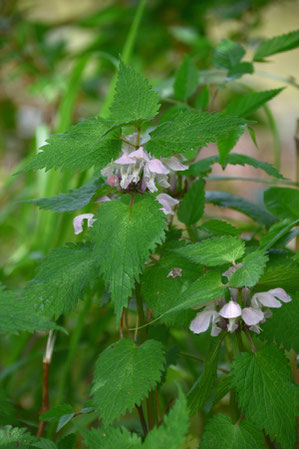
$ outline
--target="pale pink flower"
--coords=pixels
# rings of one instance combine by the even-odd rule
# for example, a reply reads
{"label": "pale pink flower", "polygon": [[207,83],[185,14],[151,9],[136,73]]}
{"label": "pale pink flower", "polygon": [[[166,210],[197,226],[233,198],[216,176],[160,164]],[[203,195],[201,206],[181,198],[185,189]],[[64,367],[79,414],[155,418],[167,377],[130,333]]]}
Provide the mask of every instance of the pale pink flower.
{"label": "pale pink flower", "polygon": [[94,222],[97,220],[93,218],[94,216],[94,214],[90,213],[85,213],[87,214],[83,214],[76,216],[73,220],[74,233],[76,234],[76,235],[81,233],[83,230],[83,222],[86,218],[88,227],[92,227]]}
{"label": "pale pink flower", "polygon": [[174,171],[184,171],[188,169],[188,166],[182,164],[178,158],[174,156],[172,156],[172,157],[168,159],[166,158],[162,158],[162,160],[163,164],[171,170]]}
{"label": "pale pink flower", "polygon": [[220,333],[222,329],[216,325],[220,320],[219,313],[215,309],[215,307],[211,306],[207,306],[203,311],[198,313],[191,323],[189,329],[193,332],[197,334],[204,332],[208,329],[212,322],[211,336],[216,336]]}
{"label": "pale pink flower", "polygon": [[174,215],[174,211],[173,209],[178,203],[179,205],[179,200],[173,198],[169,195],[165,193],[160,193],[162,194],[157,195],[156,200],[163,206],[161,209],[164,213],[166,215]]}
{"label": "pale pink flower", "polygon": [[242,318],[245,323],[249,326],[257,325],[258,323],[263,321],[264,319],[264,314],[261,310],[250,307],[249,307],[242,309]]}

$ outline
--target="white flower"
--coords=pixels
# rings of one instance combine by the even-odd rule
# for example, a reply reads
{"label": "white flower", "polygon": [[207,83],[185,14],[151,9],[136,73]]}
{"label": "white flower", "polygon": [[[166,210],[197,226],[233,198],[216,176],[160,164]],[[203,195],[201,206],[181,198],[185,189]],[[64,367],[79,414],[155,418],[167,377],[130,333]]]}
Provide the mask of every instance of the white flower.
{"label": "white flower", "polygon": [[217,336],[221,332],[221,328],[216,325],[221,319],[218,312],[215,310],[215,306],[213,305],[211,306],[207,306],[203,311],[198,313],[191,323],[189,328],[193,332],[197,334],[204,332],[209,328],[211,321],[212,323],[211,336]]}
{"label": "white flower", "polygon": [[97,220],[93,218],[94,216],[94,214],[90,213],[85,213],[87,214],[83,214],[76,216],[73,220],[74,233],[76,234],[76,235],[81,233],[83,230],[83,222],[86,218],[88,227],[92,227],[94,222]]}
{"label": "white flower", "polygon": [[162,194],[157,195],[156,200],[163,206],[161,209],[164,213],[166,215],[174,215],[174,212],[172,208],[176,206],[179,202],[179,200],[173,198],[169,195],[165,193],[160,193]]}
{"label": "white flower", "polygon": [[240,320],[236,319],[241,316],[242,312],[240,305],[236,302],[232,300],[231,300],[222,307],[219,313],[219,315],[223,317],[224,318],[228,319],[228,324],[227,328],[228,332],[232,333],[233,332],[238,328],[238,321]]}
{"label": "white flower", "polygon": [[[281,301],[286,303],[291,301],[291,299],[289,295],[281,288],[275,288],[277,289],[272,289],[267,292],[261,292],[254,294],[251,300],[251,304],[253,307],[258,309],[262,307],[280,308],[282,305]],[[276,298],[280,298],[279,302]]]}

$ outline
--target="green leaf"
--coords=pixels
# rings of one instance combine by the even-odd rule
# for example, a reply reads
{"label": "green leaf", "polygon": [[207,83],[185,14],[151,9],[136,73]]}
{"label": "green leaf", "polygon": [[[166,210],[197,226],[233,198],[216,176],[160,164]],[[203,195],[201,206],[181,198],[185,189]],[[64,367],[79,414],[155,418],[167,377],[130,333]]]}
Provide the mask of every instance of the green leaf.
{"label": "green leaf", "polygon": [[84,442],[89,449],[142,449],[141,438],[138,436],[130,432],[125,428],[116,428],[110,427],[107,429],[96,429],[94,428],[90,430],[83,429],[81,432],[84,438]]}
{"label": "green leaf", "polygon": [[194,93],[197,88],[198,84],[198,70],[194,62],[189,55],[185,55],[184,60],[176,75],[174,83],[174,93],[175,97],[179,100],[185,101]]}
{"label": "green leaf", "polygon": [[235,146],[239,139],[244,133],[246,126],[245,128],[245,125],[239,127],[235,130],[231,131],[231,132],[224,136],[220,136],[217,140],[217,144],[219,155],[219,162],[224,170],[228,162],[228,158],[227,158],[230,152]]}
{"label": "green leaf", "polygon": [[209,102],[210,97],[209,88],[208,86],[204,86],[197,97],[195,101],[195,108],[201,111],[202,111],[208,108]]}
{"label": "green leaf", "polygon": [[158,427],[156,427],[148,434],[142,447],[145,449],[176,449],[181,448],[185,440],[185,435],[189,426],[189,416],[187,406],[187,402],[180,389],[179,392],[179,396],[169,414],[164,417],[163,424]]}
{"label": "green leaf", "polygon": [[285,263],[267,267],[264,273],[261,277],[259,281],[259,286],[262,290],[266,290],[271,289],[278,287],[285,289],[291,292],[296,292],[296,290],[299,290],[299,266],[289,262]]}
{"label": "green leaf", "polygon": [[254,220],[267,226],[271,226],[277,219],[262,207],[252,203],[242,198],[227,192],[217,191],[206,191],[205,198],[207,202],[221,207],[230,208],[238,211],[248,216]]}
{"label": "green leaf", "polygon": [[241,231],[233,226],[231,224],[221,220],[213,219],[205,222],[201,225],[200,229],[202,229],[207,232],[217,235],[221,236],[224,235],[228,235],[237,236],[241,234]]}
{"label": "green leaf", "polygon": [[147,79],[137,72],[132,67],[126,66],[121,60],[120,62],[115,90],[115,95],[110,110],[110,117],[115,124],[137,124],[143,121],[151,121],[157,114],[160,106],[159,103],[159,97],[158,93],[153,91]]}
{"label": "green leaf", "polygon": [[239,44],[227,39],[223,39],[218,45],[214,53],[212,60],[213,65],[217,68],[221,69],[225,69],[229,70],[241,62],[241,60],[245,54],[245,49]]}
{"label": "green leaf", "polygon": [[276,187],[272,187],[264,192],[264,201],[267,208],[270,212],[276,216],[284,219],[285,218],[293,220],[299,219],[299,190],[288,188]]}
{"label": "green leaf", "polygon": [[203,408],[205,404],[209,398],[214,387],[217,379],[217,367],[220,347],[221,343],[221,339],[216,339],[211,342],[209,350],[209,355],[205,362],[203,373],[199,377],[192,387],[187,396],[188,405],[189,411],[191,416]]}
{"label": "green leaf", "polygon": [[21,331],[26,331],[33,332],[37,330],[42,331],[52,329],[58,329],[63,330],[61,327],[52,322],[40,313],[38,313],[32,309],[30,302],[24,299],[19,298],[13,293],[7,290],[0,283],[0,306],[1,310],[0,319],[0,332],[4,334],[15,334]]}
{"label": "green leaf", "polygon": [[296,30],[283,35],[277,36],[264,42],[259,46],[254,55],[254,61],[263,61],[263,59],[274,54],[290,50],[299,47],[299,30]]}
{"label": "green leaf", "polygon": [[239,405],[248,418],[254,422],[258,428],[262,429],[274,439],[275,438],[281,444],[284,449],[293,449],[296,441],[296,411],[298,387],[292,382],[287,360],[283,352],[273,345],[266,345],[257,353],[242,353],[237,355],[232,367],[232,373],[233,383],[237,392]]}
{"label": "green leaf", "polygon": [[247,419],[241,421],[234,424],[229,416],[218,414],[209,421],[202,436],[200,447],[200,449],[257,449],[262,449],[266,448],[262,432],[258,429]]}
{"label": "green leaf", "polygon": [[41,415],[39,418],[41,421],[54,422],[59,421],[60,418],[64,415],[73,413],[73,410],[71,406],[66,404],[62,404],[57,406],[56,406]]}
{"label": "green leaf", "polygon": [[269,101],[281,92],[285,88],[280,88],[272,90],[248,93],[249,94],[239,96],[230,102],[223,112],[233,115],[238,116],[245,117],[252,114],[267,102]]}
{"label": "green leaf", "polygon": [[221,273],[209,271],[206,275],[201,277],[190,285],[189,287],[180,294],[180,301],[177,305],[172,307],[166,312],[162,315],[165,315],[169,313],[176,312],[192,308],[193,307],[203,306],[215,299],[220,298],[223,296],[225,288],[222,284],[221,279]]}
{"label": "green leaf", "polygon": [[243,75],[246,74],[250,74],[254,73],[254,68],[252,63],[248,62],[240,62],[232,67],[228,72],[227,77],[229,81],[234,80],[239,78]]}
{"label": "green leaf", "polygon": [[222,265],[226,263],[235,261],[239,259],[243,256],[245,249],[245,245],[243,241],[236,237],[232,236],[223,236],[221,237],[215,237],[204,240],[198,243],[191,244],[183,248],[176,250],[179,253],[197,263],[209,266],[213,266]]}
{"label": "green leaf", "polygon": [[33,200],[25,201],[27,202],[36,204],[39,208],[44,209],[62,212],[74,211],[82,208],[89,203],[96,192],[103,184],[99,179],[93,179],[88,182],[79,188],[70,191],[66,193],[61,193],[57,196],[49,198],[44,198]]}
{"label": "green leaf", "polygon": [[82,297],[84,289],[98,278],[98,271],[96,262],[93,253],[93,247],[89,244],[80,244],[76,245],[70,243],[65,246],[52,250],[39,266],[37,274],[33,280],[28,283],[25,289],[25,296],[30,303],[32,309],[44,314],[49,317],[53,316],[58,317],[75,307],[78,301]]}
{"label": "green leaf", "polygon": [[147,144],[147,150],[155,156],[160,156],[167,157],[174,153],[184,153],[190,150],[198,150],[200,147],[205,146],[210,142],[214,142],[219,137],[227,134],[231,131],[246,123],[243,119],[219,113],[200,112],[195,110],[179,110],[173,120],[159,125],[155,130],[150,133],[151,139]]}
{"label": "green leaf", "polygon": [[26,172],[33,169],[34,170],[45,168],[47,170],[60,168],[62,170],[85,170],[94,167],[100,169],[107,165],[112,159],[116,159],[120,151],[121,145],[121,141],[119,137],[119,131],[113,131],[106,134],[111,128],[111,123],[99,117],[95,117],[71,127],[67,133],[53,135],[41,149],[41,151],[28,160],[22,168],[20,172]]}
{"label": "green leaf", "polygon": [[38,438],[36,442],[31,443],[31,446],[35,448],[44,449],[57,449],[57,448],[56,444],[52,441],[48,439],[44,438]]}
{"label": "green leaf", "polygon": [[[33,437],[27,433],[25,428],[15,428],[10,425],[6,425],[0,429],[0,447],[4,449],[14,449],[18,447],[22,444],[21,448],[28,447],[28,444],[32,441]],[[24,443],[27,446],[23,446]]]}
{"label": "green leaf", "polygon": [[281,241],[282,238],[297,225],[299,224],[299,219],[294,221],[290,221],[289,219],[285,219],[284,221],[278,222],[271,226],[267,234],[261,238],[260,243],[260,247],[265,249],[269,249],[274,246],[277,247]]}
{"label": "green leaf", "polygon": [[[160,380],[165,361],[164,354],[161,343],[154,340],[148,340],[143,344],[138,346],[130,339],[123,338],[120,342],[114,344],[107,348],[99,357],[97,361],[92,391],[93,397],[93,404],[100,415],[103,421],[104,426],[108,425],[127,411],[131,411],[136,404],[140,406],[141,402]],[[111,379],[118,380],[112,382]]]}
{"label": "green leaf", "polygon": [[[262,330],[260,337],[269,341],[275,341],[278,345],[282,344],[287,350],[294,349],[295,353],[299,353],[298,322],[299,324],[299,291],[297,294],[293,296],[291,302],[283,304],[281,308],[277,309],[271,309],[272,317],[268,318],[265,323],[262,324]],[[298,270],[298,278],[299,276],[299,268]]]}
{"label": "green leaf", "polygon": [[264,271],[268,258],[267,254],[263,250],[259,250],[249,253],[242,261],[242,266],[235,271],[232,275],[229,280],[229,284],[234,287],[252,287],[256,285]]}
{"label": "green leaf", "polygon": [[160,209],[160,204],[150,195],[136,195],[132,201],[130,195],[124,195],[120,201],[112,201],[104,203],[101,207],[93,228],[93,238],[95,242],[95,255],[100,266],[100,271],[105,281],[109,286],[118,321],[120,318],[123,308],[127,303],[128,298],[132,293],[135,282],[144,268],[144,263],[148,260],[150,253],[154,251],[157,245],[163,241],[166,225],[165,216]]}
{"label": "green leaf", "polygon": [[68,424],[75,415],[75,413],[73,412],[71,413],[62,415],[59,420],[58,423],[57,427],[56,432],[58,432],[67,424]]}
{"label": "green leaf", "polygon": [[187,226],[194,224],[201,218],[204,212],[205,196],[204,188],[204,184],[202,178],[194,183],[188,191],[180,202],[177,213],[179,220]]}

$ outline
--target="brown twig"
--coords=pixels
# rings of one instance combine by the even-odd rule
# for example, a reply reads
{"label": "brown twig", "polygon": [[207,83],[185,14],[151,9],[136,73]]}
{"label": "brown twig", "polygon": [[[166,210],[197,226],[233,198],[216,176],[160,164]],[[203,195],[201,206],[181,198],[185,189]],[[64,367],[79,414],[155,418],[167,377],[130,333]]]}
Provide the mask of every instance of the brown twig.
{"label": "brown twig", "polygon": [[142,428],[145,436],[148,434],[147,424],[146,423],[142,407],[141,405],[139,406],[136,404],[135,406],[138,412],[139,417]]}

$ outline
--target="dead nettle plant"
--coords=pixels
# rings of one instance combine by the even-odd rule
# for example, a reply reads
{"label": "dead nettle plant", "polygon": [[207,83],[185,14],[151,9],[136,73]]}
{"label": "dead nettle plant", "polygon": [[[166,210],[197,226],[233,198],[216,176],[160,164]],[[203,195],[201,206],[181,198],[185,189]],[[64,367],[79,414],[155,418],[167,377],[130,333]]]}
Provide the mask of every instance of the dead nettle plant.
{"label": "dead nettle plant", "polygon": [[[283,89],[237,94],[221,112],[211,112],[218,90],[237,86],[242,74],[254,74],[254,65],[277,53],[295,48],[299,43],[298,31],[266,41],[258,47],[252,61],[242,61],[246,50],[240,45],[224,39],[214,52],[213,65],[223,77],[220,84],[209,88],[209,80],[203,81],[194,60],[187,55],[174,78],[172,95],[156,92],[142,75],[120,61],[114,97],[107,120],[99,116],[78,123],[65,133],[52,136],[36,155],[24,163],[22,171],[59,169],[71,171],[88,170],[89,180],[78,188],[55,197],[31,201],[41,208],[63,213],[73,213],[73,225],[78,241],[54,249],[43,260],[34,279],[26,286],[22,300],[7,290],[1,290],[2,317],[0,323],[2,332],[50,330],[44,360],[44,386],[38,438],[18,428],[7,428],[7,434],[27,447],[56,447],[55,442],[41,438],[48,421],[56,423],[56,433],[69,426],[70,433],[81,433],[88,449],[156,448],[181,449],[188,435],[190,418],[198,412],[207,419],[199,445],[201,449],[281,447],[287,449],[295,448],[297,388],[291,376],[290,362],[295,366],[294,351],[298,351],[299,289],[298,257],[288,244],[296,238],[299,219],[299,193],[295,183],[285,179],[276,167],[244,154],[231,152],[242,135],[248,131],[255,142],[253,114]],[[55,350],[55,335],[63,329],[52,321],[69,312],[84,295],[93,296],[100,278],[106,286],[105,301],[111,300],[120,338],[98,355],[88,402],[76,413],[70,403],[49,408],[49,366]],[[273,185],[264,191],[264,204],[255,204],[225,191],[207,191],[205,187],[212,167],[217,162],[224,169],[229,165],[249,165],[270,175],[259,180]],[[181,358],[189,358],[198,368],[181,376],[194,379],[190,389],[178,386],[177,399],[165,403],[163,389],[171,366],[179,366]],[[251,219],[243,222],[204,215],[206,203],[238,211]],[[193,353],[186,353],[184,339],[178,339],[173,350],[173,339],[176,329],[184,329],[185,340],[192,340]],[[205,146],[215,141],[220,154],[204,158]],[[196,342],[206,332],[207,357],[202,361],[200,346]],[[80,415],[92,414],[87,427],[72,425]],[[139,417],[139,424],[121,420],[122,415]],[[220,407],[226,400],[226,414]]]}

